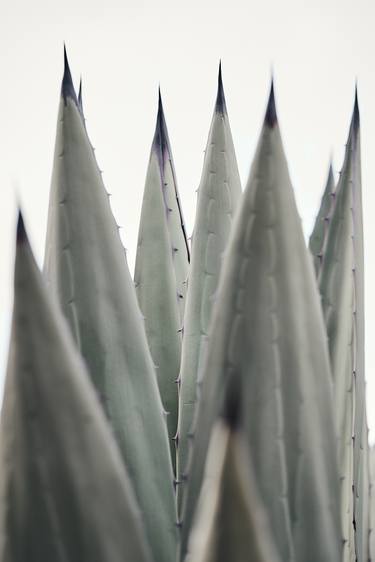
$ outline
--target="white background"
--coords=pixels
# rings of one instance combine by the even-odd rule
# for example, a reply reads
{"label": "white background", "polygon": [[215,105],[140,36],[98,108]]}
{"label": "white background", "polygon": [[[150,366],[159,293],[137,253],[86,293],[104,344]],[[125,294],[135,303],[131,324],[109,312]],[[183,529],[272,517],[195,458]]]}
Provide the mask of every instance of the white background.
{"label": "white background", "polygon": [[361,119],[366,258],[366,301],[368,412],[371,435],[375,439],[375,294],[372,289],[375,285],[375,78],[375,5],[373,0],[102,0],[12,0],[0,1],[0,384],[5,370],[12,299],[12,279],[16,198],[21,202],[34,250],[40,265],[43,258],[48,200],[59,94],[63,68],[62,46],[66,40],[73,76],[78,86],[80,72],[83,77],[84,107],[88,129],[107,188],[112,194],[113,211],[120,224],[130,266],[133,270],[142,193],[157,109],[157,88],[160,81],[185,218],[190,233],[193,227],[196,197],[206,141],[215,99],[218,62],[222,58],[224,86],[241,177],[245,185],[264,112],[272,67],[274,72],[277,107],[291,175],[306,236],[310,233],[323,187],[331,153],[337,178],[342,162],[353,102],[355,79],[358,83]]}

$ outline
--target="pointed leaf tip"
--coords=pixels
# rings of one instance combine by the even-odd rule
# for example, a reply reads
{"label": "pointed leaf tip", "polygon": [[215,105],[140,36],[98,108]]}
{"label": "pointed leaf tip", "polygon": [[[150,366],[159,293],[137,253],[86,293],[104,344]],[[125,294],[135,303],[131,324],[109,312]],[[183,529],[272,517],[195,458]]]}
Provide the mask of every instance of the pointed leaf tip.
{"label": "pointed leaf tip", "polygon": [[352,123],[355,131],[357,131],[359,127],[360,123],[359,107],[358,100],[358,92],[357,85],[356,83],[355,90],[355,95],[353,111]]}
{"label": "pointed leaf tip", "polygon": [[162,102],[161,91],[160,85],[159,83],[158,92],[158,115],[159,117],[159,113],[163,114],[163,106]]}
{"label": "pointed leaf tip", "polygon": [[222,114],[226,113],[226,105],[223,86],[222,77],[222,70],[221,59],[219,64],[218,81],[218,86],[216,103],[215,110],[218,113],[222,113]]}
{"label": "pointed leaf tip", "polygon": [[266,124],[271,128],[273,128],[277,123],[277,118],[275,101],[274,88],[273,80],[272,78],[270,92],[267,107],[265,117],[265,124]]}
{"label": "pointed leaf tip", "polygon": [[163,159],[163,155],[168,145],[168,137],[165,120],[162,100],[160,87],[159,85],[158,94],[158,108],[156,124],[155,132],[153,142],[153,148],[158,154],[159,158],[160,166],[162,166]]}
{"label": "pointed leaf tip", "polygon": [[334,178],[334,174],[333,167],[332,159],[331,159],[329,164],[328,173],[328,179],[330,180]]}
{"label": "pointed leaf tip", "polygon": [[77,106],[78,102],[75,90],[74,89],[73,82],[69,65],[66,48],[64,43],[64,73],[63,77],[61,90],[61,94],[64,99],[65,105],[68,97],[70,97],[74,101]]}
{"label": "pointed leaf tip", "polygon": [[21,244],[27,241],[27,236],[24,223],[23,218],[21,211],[19,211],[17,225],[17,232],[16,236],[17,244]]}

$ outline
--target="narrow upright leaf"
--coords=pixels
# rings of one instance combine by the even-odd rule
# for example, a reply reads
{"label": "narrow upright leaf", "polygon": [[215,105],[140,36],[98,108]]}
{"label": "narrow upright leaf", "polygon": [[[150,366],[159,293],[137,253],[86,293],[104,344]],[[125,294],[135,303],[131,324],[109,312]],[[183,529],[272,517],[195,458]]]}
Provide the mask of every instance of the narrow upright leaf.
{"label": "narrow upright leaf", "polygon": [[331,215],[319,279],[323,310],[327,330],[334,388],[334,408],[339,438],[339,459],[341,487],[343,534],[345,548],[344,559],[365,562],[368,558],[368,497],[369,493],[368,450],[365,396],[364,362],[363,237],[361,192],[360,149],[360,129],[358,105],[356,97],[343,166],[336,191],[335,202]]}
{"label": "narrow upright leaf", "polygon": [[198,200],[192,246],[192,255],[189,275],[182,350],[179,406],[178,449],[178,495],[180,504],[183,496],[184,472],[186,468],[188,447],[188,435],[191,430],[196,401],[197,379],[206,345],[214,295],[217,288],[223,255],[227,244],[233,217],[239,202],[241,191],[240,181],[224,95],[220,64],[217,97],[206,149],[202,175],[198,193]]}
{"label": "narrow upright leaf", "polygon": [[2,562],[42,562],[53,561],[106,562],[148,562],[151,558],[142,530],[138,508],[117,447],[96,396],[83,363],[76,350],[61,312],[49,296],[33,257],[20,216],[18,224],[15,277],[14,311],[9,359],[1,421],[0,516],[0,554]]}
{"label": "narrow upright leaf", "polygon": [[245,439],[242,433],[219,420],[214,427],[208,453],[204,479],[194,525],[189,543],[189,551],[185,562],[242,562],[247,559],[256,562],[275,562],[280,560],[275,550],[266,515],[259,498],[253,473],[250,467],[250,462]]}
{"label": "narrow upright leaf", "polygon": [[156,128],[151,151],[145,186],[140,223],[134,280],[139,304],[144,317],[147,336],[152,356],[155,364],[159,387],[163,404],[167,412],[168,429],[173,463],[175,459],[175,448],[173,440],[177,429],[178,395],[176,382],[180,366],[183,315],[189,260],[189,253],[180,203],[177,188],[172,157],[160,94]]}
{"label": "narrow upright leaf", "polygon": [[166,424],[163,414],[159,391],[133,284],[128,268],[125,255],[98,167],[81,116],[71,80],[69,68],[66,63],[58,120],[49,214],[45,263],[45,271],[52,290],[56,293],[62,309],[68,321],[77,345],[85,360],[104,409],[111,423],[140,506],[147,536],[156,562],[169,562],[175,559],[176,541],[176,513],[172,466],[170,458]]}
{"label": "narrow upright leaf", "polygon": [[319,210],[312,233],[309,240],[309,248],[313,258],[316,275],[318,276],[320,271],[323,258],[329,225],[330,217],[333,207],[335,192],[335,185],[332,167],[331,163],[329,167],[328,177],[326,183]]}
{"label": "narrow upright leaf", "polygon": [[374,444],[369,450],[369,456],[370,478],[370,510],[369,508],[370,516],[370,525],[369,534],[370,538],[369,545],[369,560],[372,562],[375,560],[375,449]]}
{"label": "narrow upright leaf", "polygon": [[339,484],[329,362],[325,331],[311,259],[307,250],[296,206],[278,124],[272,86],[265,119],[246,190],[235,222],[223,265],[223,272],[214,309],[197,417],[195,421],[191,463],[191,470],[188,474],[187,500],[183,510],[183,552],[186,548],[186,538],[202,483],[203,471],[211,430],[226,398],[228,386],[236,383],[240,389],[241,411],[239,423],[246,435],[260,497],[265,506],[280,559],[312,562],[318,560],[341,561],[341,544],[339,502]]}

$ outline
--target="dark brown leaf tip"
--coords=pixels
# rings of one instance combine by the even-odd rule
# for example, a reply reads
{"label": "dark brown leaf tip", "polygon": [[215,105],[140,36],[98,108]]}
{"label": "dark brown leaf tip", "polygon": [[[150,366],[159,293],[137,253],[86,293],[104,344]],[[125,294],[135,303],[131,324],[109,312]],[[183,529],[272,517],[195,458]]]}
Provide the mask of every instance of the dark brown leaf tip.
{"label": "dark brown leaf tip", "polygon": [[275,101],[274,89],[273,78],[271,81],[271,85],[269,97],[265,116],[265,123],[268,127],[273,128],[277,123],[277,117]]}
{"label": "dark brown leaf tip", "polygon": [[237,377],[233,376],[228,382],[224,404],[223,412],[222,416],[227,425],[233,430],[238,429],[241,421],[241,401],[240,382]]}
{"label": "dark brown leaf tip", "polygon": [[359,111],[358,96],[358,92],[357,85],[356,83],[355,90],[355,95],[353,111],[352,120],[352,125],[355,132],[357,132],[360,126],[360,116]]}
{"label": "dark brown leaf tip", "polygon": [[348,147],[353,150],[356,148],[359,139],[360,119],[358,99],[357,85],[356,83],[355,89],[355,93],[353,110],[352,115],[349,132],[347,144]]}
{"label": "dark brown leaf tip", "polygon": [[327,183],[333,182],[334,180],[334,175],[333,168],[332,159],[331,157],[329,164],[328,172]]}
{"label": "dark brown leaf tip", "polygon": [[216,102],[215,109],[216,112],[224,115],[227,112],[223,86],[222,75],[222,67],[221,60],[219,64],[218,81],[218,86]]}
{"label": "dark brown leaf tip", "polygon": [[66,105],[68,97],[72,99],[78,107],[78,102],[76,94],[74,87],[68,60],[66,47],[64,43],[64,73],[63,77],[61,90],[61,94],[64,99],[65,105]]}
{"label": "dark brown leaf tip", "polygon": [[19,211],[18,215],[17,228],[16,237],[17,245],[21,245],[27,241],[27,236],[21,211]]}
{"label": "dark brown leaf tip", "polygon": [[152,148],[158,156],[161,169],[164,165],[164,158],[169,155],[169,141],[167,128],[164,113],[161,94],[160,88],[159,86],[158,95],[158,109],[156,125]]}

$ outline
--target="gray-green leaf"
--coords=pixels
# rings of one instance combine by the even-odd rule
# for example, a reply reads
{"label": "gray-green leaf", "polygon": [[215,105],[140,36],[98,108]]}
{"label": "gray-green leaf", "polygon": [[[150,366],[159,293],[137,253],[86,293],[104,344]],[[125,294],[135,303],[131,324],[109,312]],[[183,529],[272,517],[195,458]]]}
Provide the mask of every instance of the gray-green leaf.
{"label": "gray-green leaf", "polygon": [[343,534],[344,541],[344,560],[367,562],[368,556],[368,501],[369,489],[367,428],[365,400],[364,355],[363,238],[361,188],[359,110],[356,97],[343,166],[337,188],[325,243],[325,249],[318,279],[327,331],[334,389],[334,410],[338,432]]}
{"label": "gray-green leaf", "polygon": [[56,303],[50,297],[34,260],[20,216],[18,225],[15,273],[15,290],[13,320],[9,359],[1,421],[0,518],[0,557],[3,562],[66,562],[147,562],[152,559],[143,533],[138,507],[118,450],[83,363],[75,347],[66,323]]}
{"label": "gray-green leaf", "polygon": [[159,106],[155,133],[151,151],[145,186],[139,231],[134,280],[139,304],[145,319],[145,327],[152,357],[156,366],[156,372],[162,401],[166,411],[172,459],[175,465],[175,450],[174,439],[177,429],[178,401],[177,382],[180,366],[183,316],[189,261],[189,252],[175,176],[172,156],[161,99],[159,91]]}
{"label": "gray-green leaf", "polygon": [[202,483],[203,471],[212,427],[224,404],[228,387],[237,381],[241,399],[241,424],[248,444],[260,497],[268,514],[275,545],[281,559],[308,562],[327,560],[334,562],[341,560],[341,543],[336,439],[332,407],[331,377],[325,331],[311,259],[307,250],[296,206],[278,125],[272,87],[265,119],[246,190],[234,225],[226,254],[209,336],[207,357],[193,439],[191,469],[188,475],[187,499],[183,512],[183,552],[186,548],[186,538]]}
{"label": "gray-green leaf", "polygon": [[66,66],[59,111],[48,223],[45,263],[45,272],[52,290],[57,295],[61,308],[68,321],[76,343],[85,361],[103,407],[112,426],[137,497],[145,527],[145,533],[157,562],[172,562],[175,558],[177,534],[175,498],[167,429],[155,373],[133,284],[128,268],[125,254],[93,151],[84,126],[71,80],[70,71]]}
{"label": "gray-green leaf", "polygon": [[319,210],[309,242],[309,248],[313,258],[316,275],[318,277],[323,259],[323,255],[325,250],[325,246],[334,199],[335,193],[335,185],[332,167],[330,163],[328,175]]}
{"label": "gray-green leaf", "polygon": [[221,420],[214,427],[207,457],[204,480],[189,544],[189,552],[185,562],[241,562],[248,560],[255,562],[279,562],[274,545],[265,511],[259,498],[255,479],[250,466],[250,461],[245,438],[240,431],[235,431]]}
{"label": "gray-green leaf", "polygon": [[182,501],[184,477],[187,461],[189,439],[196,403],[197,379],[201,366],[207,340],[214,295],[217,289],[223,256],[228,240],[233,217],[237,209],[241,193],[241,188],[235,153],[225,101],[220,66],[219,73],[217,98],[206,149],[203,169],[198,194],[196,218],[192,243],[192,255],[189,276],[182,348],[179,407],[178,448],[178,491],[179,505]]}

